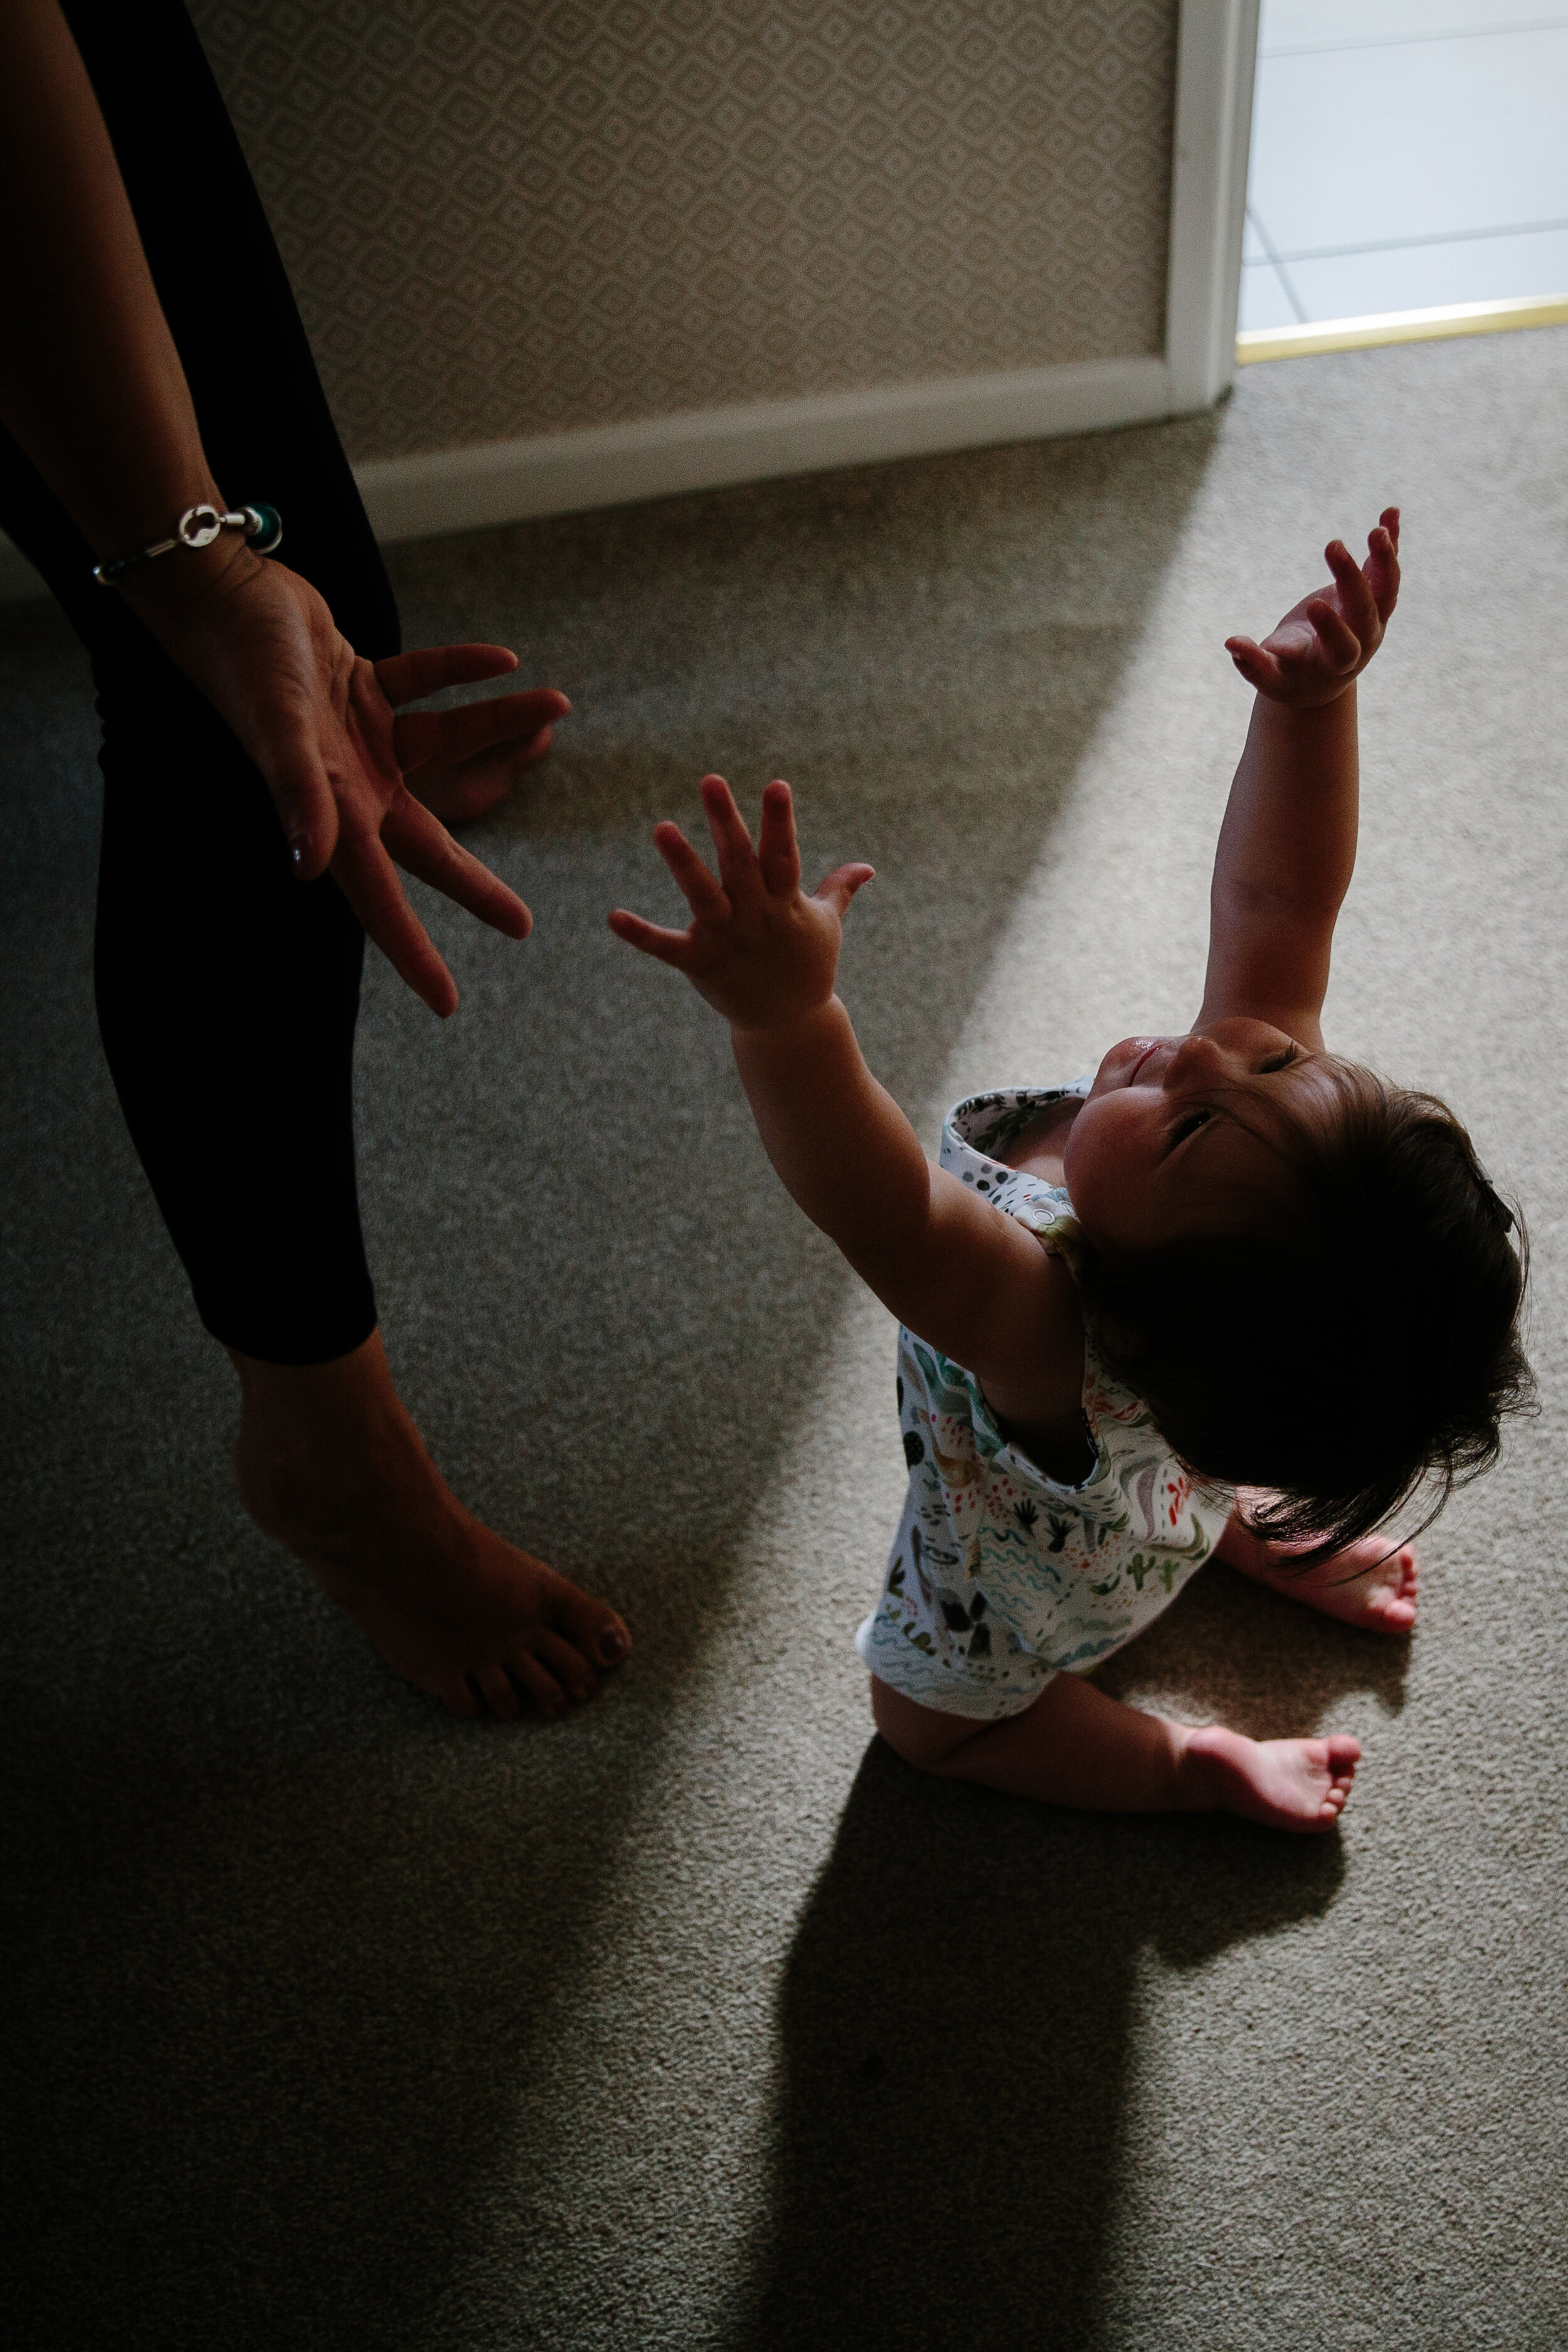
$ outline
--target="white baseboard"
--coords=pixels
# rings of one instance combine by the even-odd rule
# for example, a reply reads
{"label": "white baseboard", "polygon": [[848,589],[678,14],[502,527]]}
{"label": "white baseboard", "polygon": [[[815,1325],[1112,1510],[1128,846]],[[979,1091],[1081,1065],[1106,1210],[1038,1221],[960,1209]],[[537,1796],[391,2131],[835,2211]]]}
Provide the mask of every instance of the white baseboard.
{"label": "white baseboard", "polygon": [[[451,451],[367,461],[354,468],[376,536],[387,543],[755,480],[967,447],[1070,435],[1151,420],[1203,404],[1189,393],[1183,398],[1163,359],[1150,357],[1087,362],[920,384],[745,405],[562,433]],[[16,549],[0,537],[0,602],[44,595],[43,584]]]}
{"label": "white baseboard", "polygon": [[[368,461],[355,468],[374,530],[388,542],[837,467],[1102,429],[1194,411],[1209,404],[1230,381],[1236,363],[1236,317],[1258,0],[1180,0],[1165,353],[727,408],[412,457]],[[0,536],[0,603],[43,594],[42,584],[10,543]]]}
{"label": "white baseboard", "polygon": [[1176,407],[1163,360],[1142,357],[738,406],[566,432],[453,451],[366,462],[355,470],[377,536],[394,541],[768,478],[953,449],[1084,432],[1162,416]]}

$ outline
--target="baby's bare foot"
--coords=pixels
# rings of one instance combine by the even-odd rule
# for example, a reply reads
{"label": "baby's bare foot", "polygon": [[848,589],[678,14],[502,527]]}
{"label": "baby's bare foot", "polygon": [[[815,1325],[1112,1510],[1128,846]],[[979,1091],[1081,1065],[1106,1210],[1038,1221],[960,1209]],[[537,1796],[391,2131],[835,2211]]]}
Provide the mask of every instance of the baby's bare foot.
{"label": "baby's bare foot", "polygon": [[1408,1635],[1415,1622],[1418,1574],[1414,1548],[1376,1536],[1364,1538],[1304,1572],[1292,1569],[1289,1550],[1262,1544],[1233,1519],[1221,1540],[1216,1555],[1257,1581],[1353,1626],[1394,1635]]}
{"label": "baby's bare foot", "polygon": [[1349,1736],[1258,1742],[1215,1725],[1185,1733],[1177,1769],[1187,1810],[1224,1810],[1266,1825],[1298,1832],[1324,1832],[1333,1827],[1345,1805],[1361,1753],[1360,1743]]}
{"label": "baby's bare foot", "polygon": [[259,1525],[295,1553],[403,1677],[465,1716],[517,1717],[524,1693],[552,1716],[595,1695],[601,1670],[617,1665],[630,1650],[626,1629],[612,1609],[585,1596],[549,1567],[505,1542],[461,1507],[442,1481],[394,1390],[377,1335],[353,1357],[321,1367],[283,1368],[236,1357],[242,1381],[242,1421],[234,1457],[239,1496]]}
{"label": "baby's bare foot", "polygon": [[1292,1580],[1288,1572],[1279,1579],[1278,1589],[1351,1624],[1393,1634],[1407,1634],[1416,1618],[1417,1567],[1415,1552],[1409,1544],[1390,1545],[1387,1538],[1373,1537],[1356,1543],[1303,1578]]}

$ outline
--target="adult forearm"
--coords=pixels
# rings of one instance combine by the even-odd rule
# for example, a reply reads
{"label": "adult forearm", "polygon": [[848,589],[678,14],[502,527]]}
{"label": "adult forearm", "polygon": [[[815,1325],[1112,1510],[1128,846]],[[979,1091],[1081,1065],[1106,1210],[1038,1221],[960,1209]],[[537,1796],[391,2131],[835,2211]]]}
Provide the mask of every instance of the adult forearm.
{"label": "adult forearm", "polygon": [[0,16],[0,293],[5,326],[0,351],[0,415],[100,556],[114,556],[166,533],[184,507],[216,497],[180,361],[163,315],[103,120],[75,44],[54,0],[8,0]]}
{"label": "adult forearm", "polygon": [[731,1031],[735,1059],[762,1140],[778,1175],[799,1206],[854,1261],[869,1253],[883,1255],[924,1229],[931,1200],[930,1165],[906,1117],[869,1071],[860,1052],[847,1010],[837,997],[807,1016],[775,1029]]}

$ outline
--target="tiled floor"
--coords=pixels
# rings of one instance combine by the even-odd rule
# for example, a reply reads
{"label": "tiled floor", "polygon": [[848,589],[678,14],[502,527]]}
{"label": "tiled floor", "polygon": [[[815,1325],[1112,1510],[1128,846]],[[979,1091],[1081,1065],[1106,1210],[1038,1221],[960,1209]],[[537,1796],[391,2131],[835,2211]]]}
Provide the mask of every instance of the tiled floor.
{"label": "tiled floor", "polygon": [[1263,0],[1239,327],[1263,329],[1436,305],[1568,292],[1568,6],[1533,9],[1510,0]]}

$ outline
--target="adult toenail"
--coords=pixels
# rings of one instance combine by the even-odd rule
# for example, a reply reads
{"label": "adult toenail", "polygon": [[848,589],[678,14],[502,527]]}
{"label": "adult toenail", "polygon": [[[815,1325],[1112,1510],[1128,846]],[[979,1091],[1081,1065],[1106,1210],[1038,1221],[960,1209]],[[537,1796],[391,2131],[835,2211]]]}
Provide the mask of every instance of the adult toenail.
{"label": "adult toenail", "polygon": [[598,1645],[598,1654],[601,1660],[607,1664],[616,1663],[629,1654],[630,1645],[629,1636],[619,1627],[609,1628],[601,1637]]}

